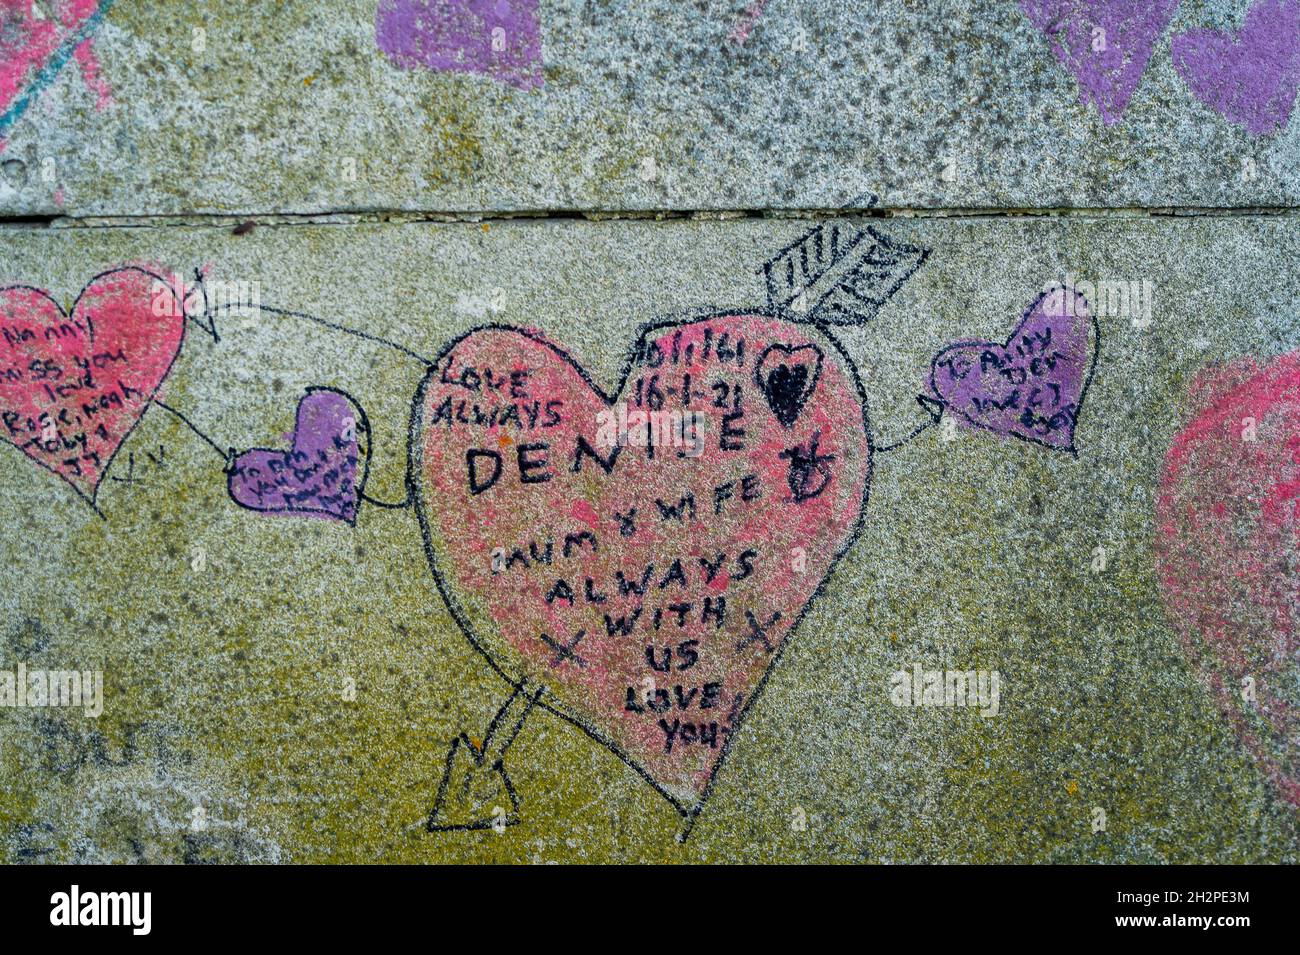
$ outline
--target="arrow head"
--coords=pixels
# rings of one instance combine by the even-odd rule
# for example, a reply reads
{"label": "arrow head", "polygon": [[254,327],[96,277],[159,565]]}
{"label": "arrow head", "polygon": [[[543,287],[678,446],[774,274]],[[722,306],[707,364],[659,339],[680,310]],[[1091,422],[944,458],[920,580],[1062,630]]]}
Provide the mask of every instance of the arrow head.
{"label": "arrow head", "polygon": [[931,396],[919,394],[916,397],[917,402],[929,416],[933,424],[938,424],[946,407],[944,402]]}
{"label": "arrow head", "polygon": [[428,819],[427,828],[429,832],[495,829],[499,831],[518,822],[519,800],[500,757],[488,764],[484,747],[463,734],[452,742],[435,802]]}

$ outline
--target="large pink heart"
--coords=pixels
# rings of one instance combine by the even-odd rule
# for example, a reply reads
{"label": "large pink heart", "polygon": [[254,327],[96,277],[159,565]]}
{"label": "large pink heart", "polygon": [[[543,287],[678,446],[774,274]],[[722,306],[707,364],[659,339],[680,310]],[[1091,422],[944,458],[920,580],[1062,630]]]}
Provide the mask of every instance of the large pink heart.
{"label": "large pink heart", "polygon": [[93,503],[98,487],[119,447],[138,422],[174,362],[184,337],[185,313],[168,283],[157,275],[132,265],[100,274],[83,289],[69,314],[46,291],[25,285],[0,288],[0,435],[43,467],[64,479],[84,498]]}
{"label": "large pink heart", "polygon": [[1300,355],[1298,351],[1262,365],[1249,358],[1201,373],[1193,387],[1194,416],[1175,437],[1165,458],[1157,509],[1157,568],[1167,611],[1197,671],[1253,757],[1284,798],[1300,807],[1300,638],[1297,634],[1297,608],[1300,604],[1300,565],[1296,564],[1300,534]]}
{"label": "large pink heart", "polygon": [[[648,329],[635,348],[620,389],[608,398],[567,354],[534,333],[496,326],[473,331],[448,346],[421,385],[412,422],[410,474],[429,558],[440,591],[468,638],[510,683],[544,686],[543,704],[576,724],[632,765],[683,813],[697,811],[740,723],[818,588],[859,529],[871,474],[872,444],[857,372],[836,343],[813,327],[766,316],[730,314]],[[693,443],[690,412],[702,415]]]}

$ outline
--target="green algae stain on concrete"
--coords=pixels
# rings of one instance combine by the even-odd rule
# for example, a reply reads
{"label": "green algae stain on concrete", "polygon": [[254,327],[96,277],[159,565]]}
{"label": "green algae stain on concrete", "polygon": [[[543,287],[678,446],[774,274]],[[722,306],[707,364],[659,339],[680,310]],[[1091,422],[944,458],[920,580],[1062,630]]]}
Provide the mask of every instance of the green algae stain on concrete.
{"label": "green algae stain on concrete", "polygon": [[436,95],[427,100],[428,118],[421,126],[429,149],[429,155],[423,167],[424,178],[435,187],[449,183],[470,181],[482,170],[483,154],[476,125],[460,113],[448,111],[444,96]]}

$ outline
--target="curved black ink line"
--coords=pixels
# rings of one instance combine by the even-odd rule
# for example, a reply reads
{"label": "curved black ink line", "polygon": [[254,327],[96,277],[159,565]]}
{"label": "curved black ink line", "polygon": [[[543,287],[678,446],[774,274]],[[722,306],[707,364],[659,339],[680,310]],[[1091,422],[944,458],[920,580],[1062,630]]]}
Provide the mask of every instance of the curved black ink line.
{"label": "curved black ink line", "polygon": [[[262,311],[281,316],[302,319],[324,327],[392,348],[416,360],[427,367],[435,363],[426,357],[394,341],[305,313],[259,304],[247,304],[237,306],[225,305],[226,312],[235,307],[244,308],[256,308]],[[214,314],[213,321],[214,330],[216,326]]]}
{"label": "curved black ink line", "polygon": [[888,452],[899,448],[908,443],[930,428],[939,424],[946,406],[944,402],[926,395],[916,395],[916,402],[927,412],[928,420],[917,426],[903,438],[888,445],[882,445],[876,449],[881,452]]}
{"label": "curved black ink line", "polygon": [[[372,433],[368,417],[360,403],[350,394],[342,389],[328,386],[309,386],[295,405],[293,434],[296,438],[297,412],[303,400],[311,394],[322,392],[337,394],[349,402],[356,412],[355,426],[358,438],[358,453],[361,466],[357,481],[358,500],[361,500],[368,478],[372,446],[371,445]],[[355,526],[360,510],[359,505],[350,520],[334,511],[312,506],[256,507],[244,504],[235,498],[232,484],[236,473],[236,463],[239,457],[252,451],[260,451],[272,454],[285,453],[286,448],[265,448],[255,447],[246,449],[230,456],[224,472],[227,476],[226,490],[229,497],[239,507],[257,513],[284,514],[318,514],[325,517],[342,520],[350,526]],[[364,432],[366,439],[363,452],[361,436]]]}
{"label": "curved black ink line", "polygon": [[[170,374],[183,349],[186,332],[183,301],[181,304],[181,333],[174,354],[152,390],[143,403],[140,413],[130,427],[124,432],[115,449],[103,466],[90,495],[85,493],[62,473],[25,453],[24,457],[63,480],[102,519],[107,519],[96,503],[98,492],[120,450],[145,417],[159,390]],[[149,277],[167,287],[167,280],[153,272],[139,266],[128,265],[105,270],[92,277],[81,290],[73,302],[70,311],[66,310],[46,290],[25,284],[18,284],[0,287],[0,294],[10,290],[29,290],[37,293],[50,301],[65,320],[75,313],[83,298],[93,285],[105,278],[122,272],[136,272]],[[85,319],[87,330],[87,347],[92,349],[94,342],[94,322],[88,314]],[[8,437],[4,437],[5,442],[17,447]],[[173,300],[176,293],[171,289]]]}
{"label": "curved black ink line", "polygon": [[[942,401],[935,379],[939,360],[950,351],[963,347],[995,345],[1002,348],[1008,348],[1036,307],[1048,296],[1059,288],[1067,288],[1063,285],[1054,287],[1040,294],[1027,308],[1005,342],[1000,343],[984,339],[971,339],[952,342],[937,353],[931,360],[930,387],[935,400]],[[1092,327],[1092,355],[1087,374],[1081,389],[1078,403],[1071,421],[1077,433],[1078,420],[1083,411],[1085,399],[1094,377],[1101,350],[1101,330],[1096,316],[1086,299],[1074,289],[1069,289],[1084,302]],[[1070,445],[1063,447],[1049,444],[1041,439],[1013,432],[1003,432],[973,418],[962,409],[955,410],[973,426],[1002,437],[1009,437],[1044,447],[1051,451],[1064,452],[1077,459],[1078,453],[1073,433]]]}
{"label": "curved black ink line", "polygon": [[183,413],[160,400],[155,398],[153,403],[177,418],[194,434],[201,439],[221,456],[224,462],[228,462],[236,452],[234,447],[224,450],[209,436],[192,423]]}
{"label": "curved black ink line", "polygon": [[[655,331],[727,317],[786,318],[781,310],[745,307],[711,312],[688,319],[661,320],[642,325],[626,360],[613,396],[600,387],[580,364],[561,348],[530,329],[496,323],[475,326],[444,345],[419,384],[413,400],[408,436],[407,490],[414,501],[426,555],[437,591],[468,642],[515,692],[522,690],[528,681],[511,677],[498,663],[476,635],[469,620],[443,576],[434,550],[433,533],[423,495],[423,448],[419,439],[423,429],[423,406],[426,392],[443,360],[466,338],[481,331],[496,330],[518,334],[548,348],[569,365],[606,405],[613,405],[614,396],[621,394],[634,367],[643,354],[648,336]],[[842,558],[856,543],[865,524],[876,451],[868,411],[868,400],[855,364],[838,339],[815,322],[807,322],[823,334],[842,359],[843,366],[856,391],[862,410],[862,422],[867,451],[863,494],[857,519],[845,542],[833,556],[821,581],[809,596],[785,632],[757,683],[745,698],[698,798],[689,807],[662,787],[644,767],[598,729],[585,723],[579,715],[568,711],[561,700],[553,704],[539,697],[536,705],[576,726],[619,758],[671,804],[687,822],[678,837],[681,842],[688,838],[714,787],[717,775],[726,762],[732,744],[753,704],[759,698],[792,637]]]}
{"label": "curved black ink line", "polygon": [[385,502],[371,497],[363,491],[358,494],[360,500],[370,504],[381,508],[398,510],[412,507],[414,503],[413,499],[408,495],[402,502]]}

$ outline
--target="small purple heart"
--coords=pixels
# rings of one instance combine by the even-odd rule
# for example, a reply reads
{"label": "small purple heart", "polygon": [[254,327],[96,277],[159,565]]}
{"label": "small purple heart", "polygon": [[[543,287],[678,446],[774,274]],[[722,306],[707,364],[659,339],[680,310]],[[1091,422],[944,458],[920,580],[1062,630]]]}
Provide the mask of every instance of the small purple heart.
{"label": "small purple heart", "polygon": [[489,76],[523,90],[543,86],[541,39],[537,0],[380,0],[376,16],[376,43],[399,67],[465,72]]}
{"label": "small purple heart", "polygon": [[286,437],[290,442],[289,450],[251,449],[236,457],[227,472],[229,496],[239,505],[260,512],[301,515],[355,523],[365,472],[358,483],[359,448],[358,433],[368,431],[364,416],[347,395],[333,389],[311,388],[298,404],[294,432]]}
{"label": "small purple heart", "polygon": [[953,343],[937,353],[931,364],[930,388],[933,396],[967,425],[1073,453],[1075,427],[1096,357],[1097,327],[1085,299],[1073,289],[1058,287],[1044,293],[1032,304],[1004,344],[980,340]]}
{"label": "small purple heart", "polygon": [[1021,9],[1035,27],[1050,37],[1055,56],[1075,76],[1080,88],[1080,101],[1097,105],[1105,125],[1112,125],[1120,119],[1140,81],[1158,40],[1168,26],[1179,4],[1179,0],[1020,0]]}
{"label": "small purple heart", "polygon": [[1242,29],[1234,34],[1210,29],[1197,29],[1176,36],[1171,43],[1175,70],[1199,99],[1231,122],[1241,125],[1256,137],[1276,132],[1287,125],[1300,87],[1300,0],[1260,0],[1249,9]]}

